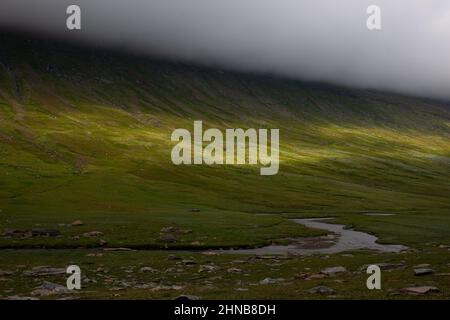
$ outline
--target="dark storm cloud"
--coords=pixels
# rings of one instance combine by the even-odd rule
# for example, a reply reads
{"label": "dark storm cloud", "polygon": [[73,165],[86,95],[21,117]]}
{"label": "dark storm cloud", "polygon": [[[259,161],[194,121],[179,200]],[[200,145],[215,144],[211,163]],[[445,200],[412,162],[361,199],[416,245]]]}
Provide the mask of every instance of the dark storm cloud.
{"label": "dark storm cloud", "polygon": [[[41,0],[0,0],[0,24],[51,33],[69,38],[79,39],[200,63],[217,65],[241,70],[267,72],[308,80],[319,80],[348,85],[390,90],[414,94],[450,98],[450,1],[445,0],[228,0]],[[82,32],[68,32],[65,27],[66,7],[70,4],[79,4],[82,10]],[[382,7],[382,31],[369,31],[366,27],[366,9],[371,3]]]}

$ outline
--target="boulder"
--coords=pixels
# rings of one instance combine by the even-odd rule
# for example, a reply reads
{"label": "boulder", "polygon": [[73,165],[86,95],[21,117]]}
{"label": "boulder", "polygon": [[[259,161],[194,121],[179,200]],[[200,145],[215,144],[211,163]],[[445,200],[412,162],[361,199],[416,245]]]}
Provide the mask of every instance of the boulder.
{"label": "boulder", "polygon": [[45,266],[39,266],[31,269],[32,270],[26,271],[24,273],[25,275],[34,276],[42,276],[59,275],[66,274],[66,269],[62,268],[56,268]]}
{"label": "boulder", "polygon": [[418,287],[413,287],[405,288],[400,291],[402,291],[409,294],[417,295],[421,295],[433,292],[437,292],[439,291],[438,288],[431,286],[420,286]]}
{"label": "boulder", "polygon": [[74,226],[82,226],[85,224],[80,220],[76,220],[72,222],[71,225]]}
{"label": "boulder", "polygon": [[434,270],[429,268],[416,268],[418,269],[414,269],[414,275],[416,276],[420,276],[429,275],[434,273]]}
{"label": "boulder", "polygon": [[321,271],[321,273],[326,275],[329,276],[334,276],[340,273],[344,273],[348,271],[347,270],[345,267],[339,266],[337,267],[333,267],[327,268]]}
{"label": "boulder", "polygon": [[46,296],[58,294],[64,294],[72,292],[64,286],[46,281],[39,287],[33,291],[32,290],[31,295],[36,296]]}
{"label": "boulder", "polygon": [[263,285],[274,284],[280,283],[285,281],[284,280],[283,278],[266,278],[262,280],[259,283]]}
{"label": "boulder", "polygon": [[89,232],[83,233],[83,236],[86,237],[95,237],[102,236],[103,234],[102,232],[98,231],[91,231]]}
{"label": "boulder", "polygon": [[159,271],[159,270],[149,267],[142,267],[141,269],[140,267],[140,272],[143,273],[158,273]]}
{"label": "boulder", "polygon": [[335,293],[335,290],[332,289],[326,286],[318,286],[309,290],[308,292],[313,294],[317,294],[330,295]]}
{"label": "boulder", "polygon": [[173,243],[177,241],[177,238],[172,234],[164,234],[166,235],[161,235],[159,238],[160,241],[168,243]]}

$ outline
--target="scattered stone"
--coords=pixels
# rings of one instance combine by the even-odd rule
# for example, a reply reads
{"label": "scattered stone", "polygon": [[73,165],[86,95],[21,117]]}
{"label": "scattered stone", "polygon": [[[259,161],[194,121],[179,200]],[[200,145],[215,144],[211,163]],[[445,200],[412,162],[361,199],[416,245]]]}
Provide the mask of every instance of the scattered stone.
{"label": "scattered stone", "polygon": [[26,230],[12,229],[5,229],[3,233],[2,232],[2,236],[23,236],[28,233],[30,232]]}
{"label": "scattered stone", "polygon": [[45,266],[39,266],[33,268],[29,271],[25,271],[24,273],[25,275],[34,276],[42,276],[59,275],[66,274],[66,269],[62,268],[56,268]]}
{"label": "scattered stone", "polygon": [[402,263],[375,263],[371,264],[367,264],[362,266],[360,270],[362,272],[366,272],[367,268],[371,265],[377,265],[381,270],[386,271],[402,269],[406,268],[404,267],[406,266]]}
{"label": "scattered stone", "polygon": [[308,292],[312,294],[317,294],[330,295],[335,293],[335,290],[332,289],[326,286],[318,286],[309,290]]}
{"label": "scattered stone", "polygon": [[83,236],[86,237],[95,237],[102,236],[103,234],[102,232],[98,231],[91,231],[89,232],[83,233]]}
{"label": "scattered stone", "polygon": [[12,271],[4,270],[0,270],[0,276],[9,276],[14,274],[14,272]]}
{"label": "scattered stone", "polygon": [[415,269],[428,268],[432,266],[429,264],[420,264],[413,267]]}
{"label": "scattered stone", "polygon": [[196,213],[200,212],[200,209],[196,208],[193,208],[188,211],[190,212]]}
{"label": "scattered stone", "polygon": [[177,231],[178,229],[176,227],[170,226],[169,227],[165,227],[160,230],[160,233],[172,233]]}
{"label": "scattered stone", "polygon": [[416,276],[420,276],[429,275],[434,273],[434,270],[429,268],[416,268],[418,269],[414,269],[414,275]]}
{"label": "scattered stone", "polygon": [[107,273],[107,271],[101,267],[99,267],[94,271],[97,273]]}
{"label": "scattered stone", "polygon": [[61,234],[62,233],[58,230],[49,229],[37,228],[36,228],[31,230],[31,235],[34,237],[40,236],[53,237],[60,236]]}
{"label": "scattered stone", "polygon": [[175,300],[200,300],[201,298],[197,296],[191,295],[181,295],[174,299]]}
{"label": "scattered stone", "polygon": [[402,289],[400,290],[406,293],[416,295],[420,295],[439,291],[438,288],[430,286],[422,286],[418,287],[411,287]]}
{"label": "scattered stone", "polygon": [[182,260],[182,258],[171,254],[172,255],[168,255],[167,260]]}
{"label": "scattered stone", "polygon": [[241,292],[245,292],[249,290],[248,288],[236,288],[235,291]]}
{"label": "scattered stone", "polygon": [[159,271],[159,270],[149,267],[143,267],[138,270],[142,273],[158,273]]}
{"label": "scattered stone", "polygon": [[211,265],[200,265],[198,272],[200,273],[201,272],[213,272],[218,270],[219,268],[217,266]]}
{"label": "scattered stone", "polygon": [[212,251],[206,251],[202,252],[203,255],[208,256],[215,256],[219,255],[219,253]]}
{"label": "scattered stone", "polygon": [[159,237],[159,240],[167,243],[172,243],[177,241],[177,238],[172,234],[164,234]]}
{"label": "scattered stone", "polygon": [[80,220],[76,220],[72,222],[71,225],[74,226],[82,226],[85,224]]}
{"label": "scattered stone", "polygon": [[327,275],[322,273],[299,273],[295,275],[295,278],[309,281],[310,280],[322,279],[326,277],[327,277]]}
{"label": "scattered stone", "polygon": [[101,238],[99,242],[100,246],[106,246],[108,243],[106,240],[102,239]]}
{"label": "scattered stone", "polygon": [[241,273],[242,271],[242,269],[237,268],[233,267],[226,270],[228,271],[226,272],[231,273]]}
{"label": "scattered stone", "polygon": [[149,289],[153,288],[157,286],[155,283],[151,282],[151,283],[138,284],[134,286],[134,288],[139,289]]}
{"label": "scattered stone", "polygon": [[46,296],[58,294],[64,294],[72,292],[69,290],[64,286],[57,284],[45,281],[40,287],[36,289],[31,292],[31,295],[36,296]]}
{"label": "scattered stone", "polygon": [[183,259],[181,262],[182,264],[187,265],[193,265],[198,264],[193,260],[187,259]]}
{"label": "scattered stone", "polygon": [[321,273],[326,275],[329,276],[334,276],[340,273],[348,272],[346,271],[348,270],[344,267],[340,266],[336,267],[333,267],[327,268],[321,271]]}
{"label": "scattered stone", "polygon": [[10,296],[3,299],[8,300],[18,300],[16,301],[21,300],[39,300],[38,298],[32,297],[23,296],[13,295],[15,296]]}
{"label": "scattered stone", "polygon": [[84,283],[96,283],[98,282],[94,279],[89,279],[91,278],[84,277],[82,281]]}
{"label": "scattered stone", "polygon": [[263,285],[274,284],[280,283],[285,281],[284,280],[283,278],[266,278],[262,280],[259,283]]}
{"label": "scattered stone", "polygon": [[115,248],[104,248],[101,250],[106,251],[112,251],[110,252],[117,251],[136,251],[130,248],[121,247],[117,247]]}
{"label": "scattered stone", "polygon": [[171,290],[175,290],[177,291],[183,289],[183,287],[178,285],[159,285],[161,286],[157,286],[151,289],[151,291]]}

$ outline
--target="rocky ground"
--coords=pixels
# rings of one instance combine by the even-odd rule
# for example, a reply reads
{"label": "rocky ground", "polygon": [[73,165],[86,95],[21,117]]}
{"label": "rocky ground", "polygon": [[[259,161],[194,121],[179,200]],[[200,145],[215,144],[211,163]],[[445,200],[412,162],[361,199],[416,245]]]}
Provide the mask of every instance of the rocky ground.
{"label": "rocky ground", "polygon": [[[191,252],[135,251],[119,248],[88,250],[1,250],[0,255],[0,299],[173,299],[177,298],[202,299],[388,299],[448,299],[450,295],[450,277],[449,248],[442,246],[419,251],[411,250],[400,253],[381,253],[365,251],[311,257],[235,255],[207,251],[195,253]],[[66,287],[66,267],[73,264],[79,265],[82,273],[82,290],[69,291]],[[368,264],[378,264],[382,271],[382,290],[368,290],[366,286]]]}

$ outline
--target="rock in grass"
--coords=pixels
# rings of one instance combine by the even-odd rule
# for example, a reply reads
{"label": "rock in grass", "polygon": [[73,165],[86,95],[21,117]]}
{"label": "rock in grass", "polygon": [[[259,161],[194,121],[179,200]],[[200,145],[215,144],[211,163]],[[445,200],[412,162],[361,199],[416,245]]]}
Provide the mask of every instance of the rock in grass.
{"label": "rock in grass", "polygon": [[59,275],[66,274],[66,269],[62,268],[56,268],[45,266],[39,266],[31,269],[32,270],[26,271],[24,273],[25,275],[34,276],[42,276]]}
{"label": "rock in grass", "polygon": [[178,285],[160,285],[151,289],[151,291],[156,291],[171,290],[175,290],[177,291],[182,289],[185,287]]}
{"label": "rock in grass", "polygon": [[181,295],[174,299],[175,300],[200,300],[200,297],[192,295]]}
{"label": "rock in grass", "polygon": [[297,279],[308,280],[313,280],[325,278],[328,275],[321,273],[303,273],[303,272],[295,275],[296,280]]}
{"label": "rock in grass", "polygon": [[335,290],[332,289],[326,286],[318,286],[309,290],[308,292],[312,294],[317,294],[330,295],[335,293]]}
{"label": "rock in grass", "polygon": [[200,212],[200,209],[196,208],[193,208],[188,211],[190,212],[196,213]]}
{"label": "rock in grass", "polygon": [[13,295],[15,296],[9,296],[5,298],[3,298],[1,299],[8,300],[40,300],[34,297],[30,297],[24,296]]}
{"label": "rock in grass", "polygon": [[420,286],[418,287],[411,287],[402,289],[401,291],[410,294],[417,295],[421,295],[439,291],[439,289],[435,287],[431,286]]}
{"label": "rock in grass", "polygon": [[140,267],[140,272],[143,273],[158,273],[159,271],[159,270],[149,267],[142,267],[141,269]]}
{"label": "rock in grass", "polygon": [[104,248],[101,250],[106,251],[112,252],[129,251],[135,251],[134,249],[123,247],[116,247],[114,248]]}
{"label": "rock in grass", "polygon": [[194,265],[198,263],[193,260],[189,259],[182,259],[181,263],[184,265]]}
{"label": "rock in grass", "polygon": [[83,233],[83,236],[86,237],[95,237],[102,236],[103,234],[102,232],[98,231],[91,231],[89,232]]}
{"label": "rock in grass", "polygon": [[414,269],[414,275],[416,276],[420,276],[429,275],[434,273],[434,270],[429,268],[416,268],[418,269]]}
{"label": "rock in grass", "polygon": [[263,285],[274,284],[280,283],[285,281],[284,280],[283,278],[266,278],[262,280],[259,283]]}
{"label": "rock in grass", "polygon": [[38,288],[31,292],[31,295],[36,296],[46,296],[58,294],[64,294],[72,292],[69,290],[64,286],[46,281]]}
{"label": "rock in grass", "polygon": [[200,273],[201,272],[214,272],[218,270],[220,268],[214,265],[200,265],[199,268],[198,272]]}
{"label": "rock in grass", "polygon": [[167,227],[165,227],[160,230],[160,233],[170,233],[177,232],[178,230],[178,228],[171,226]]}
{"label": "rock in grass", "polygon": [[[371,265],[377,265],[381,270],[385,271],[402,269],[406,266],[402,263],[375,263]],[[366,272],[367,268],[372,264],[365,264],[367,265],[363,265],[360,270],[362,272]]]}
{"label": "rock in grass", "polygon": [[39,228],[36,228],[31,230],[31,235],[34,237],[41,236],[54,237],[62,235],[60,234],[62,233],[58,230],[50,229]]}
{"label": "rock in grass", "polygon": [[15,236],[23,236],[30,232],[26,230],[14,229],[4,229],[2,236],[12,237]]}
{"label": "rock in grass", "polygon": [[76,220],[72,222],[71,225],[74,226],[82,226],[85,224],[80,220]]}
{"label": "rock in grass", "polygon": [[321,273],[326,275],[329,276],[334,276],[340,273],[348,272],[346,271],[348,270],[344,267],[340,266],[336,267],[333,267],[327,268],[321,271]]}
{"label": "rock in grass", "polygon": [[164,234],[166,235],[161,235],[159,238],[160,241],[168,243],[173,243],[177,241],[177,238],[172,234]]}
{"label": "rock in grass", "polygon": [[0,276],[9,276],[14,274],[14,272],[12,271],[4,270],[0,270]]}

